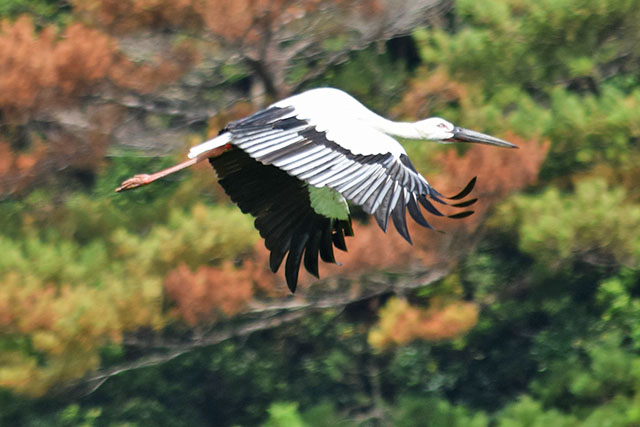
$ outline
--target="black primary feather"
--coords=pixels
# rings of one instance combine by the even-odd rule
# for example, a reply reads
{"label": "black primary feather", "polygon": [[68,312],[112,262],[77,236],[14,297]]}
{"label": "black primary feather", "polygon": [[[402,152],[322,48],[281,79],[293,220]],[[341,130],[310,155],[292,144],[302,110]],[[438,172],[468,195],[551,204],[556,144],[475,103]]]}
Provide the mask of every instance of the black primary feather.
{"label": "black primary feather", "polygon": [[420,206],[433,215],[451,218],[462,218],[471,215],[474,211],[445,215],[434,206],[433,202],[455,208],[463,208],[473,205],[478,199],[462,201],[473,189],[476,183],[475,177],[457,194],[451,197],[444,196],[432,187],[417,171],[406,154],[395,157],[390,153],[367,155],[355,154],[328,138],[326,132],[317,130],[306,121],[295,116],[293,108],[271,107],[246,118],[230,123],[224,131],[231,133],[234,147],[220,156],[209,160],[218,173],[222,187],[243,212],[252,214],[256,219],[255,224],[270,251],[270,268],[276,273],[286,256],[285,275],[290,290],[295,291],[301,263],[314,276],[318,277],[318,255],[324,262],[335,263],[333,247],[346,251],[345,236],[353,236],[350,219],[344,221],[327,218],[315,212],[311,206],[307,184],[316,180],[335,190],[373,216],[381,229],[386,232],[390,218],[401,237],[411,242],[406,220],[406,210],[420,226],[433,229],[422,213]]}
{"label": "black primary feather", "polygon": [[462,190],[457,194],[451,197],[448,197],[448,199],[453,200],[459,200],[465,197],[472,191],[475,186],[477,179],[476,177],[473,177],[465,187],[463,190]]}
{"label": "black primary feather", "polygon": [[256,218],[255,225],[265,241],[265,245],[270,252],[270,267],[273,272],[277,271],[286,256],[285,275],[288,287],[293,293],[297,286],[299,268],[304,257],[304,267],[314,276],[318,277],[318,254],[324,262],[335,263],[333,246],[346,251],[345,235],[352,236],[351,220],[340,220],[327,218],[315,212],[311,206],[307,184],[272,165],[264,165],[252,158],[240,149],[234,147],[221,155],[209,160],[216,172],[221,186],[233,201],[238,205],[242,212],[251,214]]}

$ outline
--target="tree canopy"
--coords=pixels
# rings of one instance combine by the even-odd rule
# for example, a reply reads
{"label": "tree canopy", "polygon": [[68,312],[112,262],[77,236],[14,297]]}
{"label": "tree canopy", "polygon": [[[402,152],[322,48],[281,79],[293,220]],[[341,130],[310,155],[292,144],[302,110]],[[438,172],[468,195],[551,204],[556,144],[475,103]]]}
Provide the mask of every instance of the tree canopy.
{"label": "tree canopy", "polygon": [[[640,80],[640,0],[472,1],[318,0],[164,0],[90,1],[4,0],[0,10],[0,425],[74,425],[461,426],[626,426],[640,424],[640,271]],[[289,295],[282,276],[268,272],[268,254],[252,224],[225,196],[207,164],[134,192],[114,195],[115,186],[132,173],[163,168],[183,156],[187,147],[217,133],[229,121],[249,114],[275,99],[319,85],[344,89],[381,114],[404,121],[439,115],[456,124],[500,136],[521,146],[520,151],[403,141],[415,165],[441,193],[451,194],[478,175],[476,214],[462,220],[433,220],[438,232],[412,227],[413,247],[391,232],[387,236],[358,211],[348,252],[338,254],[342,266],[323,266],[320,281],[305,275],[295,296]]]}

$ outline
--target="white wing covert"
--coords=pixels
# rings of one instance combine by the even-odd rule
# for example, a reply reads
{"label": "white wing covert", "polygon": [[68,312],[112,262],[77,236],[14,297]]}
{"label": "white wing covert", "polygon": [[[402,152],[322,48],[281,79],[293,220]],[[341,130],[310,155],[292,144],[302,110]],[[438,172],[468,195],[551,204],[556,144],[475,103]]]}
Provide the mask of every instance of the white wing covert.
{"label": "white wing covert", "polygon": [[[406,223],[406,207],[414,220],[424,227],[432,228],[423,215],[418,204],[434,215],[443,216],[427,198],[446,205],[439,193],[415,170],[399,143],[387,135],[373,129],[361,126],[355,121],[350,129],[319,130],[309,120],[297,117],[294,106],[272,106],[246,118],[230,123],[225,130],[231,134],[231,143],[262,164],[275,166],[291,175],[316,187],[326,186],[335,190],[353,203],[362,207],[365,212],[373,215],[381,228],[386,231],[390,216],[397,230],[407,241],[411,242]],[[450,199],[460,199],[470,192],[475,181],[473,180],[462,192]],[[475,200],[451,205],[458,207],[470,206]],[[357,142],[340,140],[348,137],[357,138]],[[350,150],[354,143],[362,144],[356,150]],[[459,217],[468,216],[466,212],[449,217]],[[353,154],[357,151],[364,154]]]}

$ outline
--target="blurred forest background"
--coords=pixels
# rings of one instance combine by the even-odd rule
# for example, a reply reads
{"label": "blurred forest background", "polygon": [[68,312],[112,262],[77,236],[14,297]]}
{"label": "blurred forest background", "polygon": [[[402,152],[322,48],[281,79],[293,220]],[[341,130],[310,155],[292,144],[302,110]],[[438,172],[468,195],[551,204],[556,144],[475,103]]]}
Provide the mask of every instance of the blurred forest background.
{"label": "blurred forest background", "polygon": [[[640,0],[0,0],[0,426],[250,426],[640,426]],[[477,174],[477,212],[466,220],[433,222],[445,234],[413,228],[414,246],[359,217],[347,253],[337,253],[344,266],[324,268],[320,282],[303,273],[298,292],[290,296],[282,278],[267,271],[267,253],[251,221],[228,201],[207,164],[134,192],[113,194],[114,187],[131,174],[158,170],[184,158],[187,147],[213,135],[228,122],[289,94],[321,85],[345,89],[379,113],[403,121],[439,115],[455,123],[513,141],[521,150],[474,147],[461,148],[404,141],[417,168],[443,193],[452,194]]]}

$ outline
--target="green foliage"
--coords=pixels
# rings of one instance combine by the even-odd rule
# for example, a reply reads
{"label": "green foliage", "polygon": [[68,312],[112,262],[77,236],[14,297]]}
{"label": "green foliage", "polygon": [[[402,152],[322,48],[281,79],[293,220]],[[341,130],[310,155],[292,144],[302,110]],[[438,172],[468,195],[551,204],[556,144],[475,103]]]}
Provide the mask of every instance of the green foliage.
{"label": "green foliage", "polygon": [[556,410],[545,410],[540,402],[534,400],[528,396],[523,396],[516,402],[508,406],[502,411],[498,417],[497,427],[544,427],[549,426],[568,427],[572,427],[581,425],[575,417],[564,414]]}
{"label": "green foliage", "polygon": [[640,279],[638,270],[633,270],[629,268],[624,268],[618,274],[607,279],[601,282],[596,296],[597,300],[603,311],[602,318],[608,324],[614,325],[622,331],[623,331],[630,341],[630,344],[635,351],[640,351],[640,326],[637,321],[640,316],[640,298],[637,297],[638,287]]}
{"label": "green foliage", "polygon": [[[96,209],[113,222],[109,226],[110,231],[114,228],[114,224],[139,233],[143,233],[154,224],[165,222],[170,211],[166,205],[180,192],[182,186],[189,185],[186,181],[190,178],[188,172],[172,175],[162,180],[162,185],[158,186],[151,185],[137,191],[130,191],[119,195],[113,191],[121,182],[136,172],[161,170],[176,163],[173,157],[149,158],[136,156],[130,154],[114,157],[106,169],[97,176],[95,186],[92,191],[93,201],[102,203],[98,205]],[[194,203],[195,198],[191,198],[190,204]],[[190,205],[182,206],[188,209]]]}
{"label": "green foliage", "polygon": [[60,23],[69,19],[70,5],[56,0],[0,0],[0,17],[15,18],[23,14],[28,14],[36,19],[37,23],[45,24],[52,21]]}
{"label": "green foliage", "polygon": [[334,404],[327,400],[327,401],[320,403],[309,408],[302,413],[302,418],[307,425],[311,427],[348,427],[356,424],[342,417],[338,414]]}
{"label": "green foliage", "polygon": [[150,272],[154,271],[162,273],[182,263],[194,268],[200,265],[218,263],[223,260],[240,258],[252,252],[257,236],[250,217],[241,213],[236,207],[224,205],[213,207],[197,204],[188,212],[177,209],[170,212],[167,223],[154,226],[147,235],[142,236],[128,232],[123,229],[116,229],[113,234],[112,242],[116,256],[129,262],[137,268]]}
{"label": "green foliage", "polygon": [[637,150],[632,141],[639,136],[639,93],[636,85],[622,84],[625,78],[610,71],[614,64],[635,64],[640,52],[630,47],[639,36],[640,4],[637,0],[616,1],[574,0],[531,2],[495,0],[480,3],[470,0],[459,0],[456,9],[459,31],[452,33],[444,30],[418,31],[415,36],[421,43],[421,55],[429,68],[445,67],[452,76],[465,82],[475,90],[467,94],[468,100],[461,110],[451,109],[438,113],[456,119],[460,113],[468,125],[481,124],[485,129],[508,128],[521,135],[550,138],[553,142],[549,158],[542,176],[563,176],[577,169],[584,169],[604,160],[620,165],[628,161],[628,150]]}
{"label": "green foliage", "polygon": [[277,402],[272,404],[268,410],[269,417],[264,425],[267,427],[306,427],[307,425],[303,420],[298,411],[298,405],[294,403],[279,403]]}
{"label": "green foliage", "polygon": [[[123,333],[141,328],[156,329],[167,322],[168,316],[163,310],[163,280],[168,271],[183,263],[196,266],[243,258],[252,252],[257,236],[250,218],[229,205],[208,205],[192,200],[169,209],[172,200],[185,199],[184,185],[167,185],[164,189],[126,193],[114,198],[112,179],[100,176],[92,193],[75,193],[61,200],[44,191],[33,192],[21,202],[9,200],[0,205],[0,217],[6,220],[0,238],[0,280],[4,286],[0,298],[0,358],[4,367],[0,372],[0,384],[25,393],[41,395],[54,384],[79,377],[98,366],[106,348],[114,361],[122,357],[121,342]],[[126,175],[126,161],[114,163],[104,174],[117,170]],[[130,161],[136,168],[140,162]]]}
{"label": "green foliage", "polygon": [[552,365],[547,375],[535,383],[532,388],[545,402],[552,404],[563,396],[571,395],[574,402],[588,407],[592,403],[609,399],[617,394],[628,395],[636,390],[640,384],[638,375],[639,359],[620,347],[621,341],[617,335],[604,335],[599,340],[574,346],[582,353],[582,357],[571,357],[565,360],[559,360]]}
{"label": "green foliage", "polygon": [[317,81],[313,82],[314,86],[329,86],[344,89],[375,111],[381,112],[388,111],[400,98],[405,88],[406,79],[410,77],[403,62],[395,62],[387,55],[380,54],[378,49],[372,47],[366,50],[352,53],[349,61],[330,70]]}
{"label": "green foliage", "polygon": [[489,424],[489,418],[481,412],[474,413],[461,406],[455,406],[443,399],[404,396],[399,399],[393,412],[393,425],[400,427],[479,427],[487,427]]}
{"label": "green foliage", "polygon": [[327,187],[318,188],[313,186],[308,186],[310,200],[311,206],[315,212],[320,214],[326,217],[344,220],[347,220],[349,216],[349,209],[347,204],[339,193]]}
{"label": "green foliage", "polygon": [[[640,194],[639,190],[640,86],[639,76],[640,0],[487,0],[457,0],[445,26],[414,31],[422,62],[416,73],[375,46],[351,54],[349,60],[320,77],[312,85],[332,85],[349,91],[378,112],[409,116],[433,104],[430,115],[441,115],[460,125],[502,135],[508,130],[519,138],[550,141],[551,149],[538,185],[499,204],[481,231],[481,244],[464,255],[447,278],[416,292],[402,291],[410,303],[427,306],[434,298],[460,297],[482,307],[476,326],[461,340],[454,342],[415,341],[382,354],[371,350],[366,338],[388,296],[352,303],[341,311],[321,311],[295,322],[185,354],[166,364],[120,373],[87,397],[30,399],[0,390],[0,425],[206,425],[367,426],[385,422],[392,425],[549,426],[627,426],[640,424],[640,271]],[[161,169],[176,161],[172,158],[147,158],[115,151],[87,188],[58,191],[49,187],[0,202],[0,381],[9,390],[40,395],[61,382],[72,380],[98,367],[140,358],[147,349],[123,345],[123,334],[150,330],[180,342],[182,336],[170,327],[163,288],[164,275],[183,263],[194,271],[204,265],[229,265],[251,254],[258,237],[249,219],[210,190],[215,177],[186,171],[139,190],[114,195],[113,188],[134,173]],[[0,0],[0,14],[11,19],[22,13],[36,14],[41,23],[69,19],[68,8],[47,0]],[[231,64],[215,72],[226,82],[209,89],[216,102],[228,84],[236,90],[250,77],[250,70]],[[427,171],[438,148],[426,143],[406,142],[415,164]],[[417,88],[426,81],[426,97],[400,110],[392,110],[405,95],[410,78]],[[286,73],[292,87],[312,64],[297,65]],[[327,51],[342,48],[343,40],[338,36],[326,42]],[[321,192],[310,196],[321,206],[327,201]],[[438,94],[444,85],[455,95]],[[428,80],[441,71],[444,81]],[[341,277],[340,286],[354,285]]]}
{"label": "green foliage", "polygon": [[425,59],[432,63],[442,63],[461,76],[481,82],[489,91],[509,80],[524,87],[542,88],[571,77],[599,77],[597,67],[602,66],[615,59],[640,30],[635,24],[639,16],[637,0],[614,1],[582,0],[571,0],[532,2],[493,0],[480,4],[471,0],[459,0],[456,4],[456,14],[460,22],[461,30],[451,36],[443,31],[435,32],[433,38],[428,38],[430,47],[424,52]]}
{"label": "green foliage", "polygon": [[603,179],[596,178],[578,181],[574,194],[563,195],[558,189],[550,188],[540,195],[521,195],[513,198],[501,206],[492,223],[500,227],[513,227],[518,234],[520,250],[548,267],[557,266],[564,262],[579,259],[596,264],[636,264],[640,250],[640,205],[628,201],[624,188],[610,188]]}
{"label": "green foliage", "polygon": [[71,426],[78,425],[89,426],[96,425],[96,420],[100,417],[101,411],[100,409],[92,409],[82,410],[78,404],[71,404],[59,413],[56,424],[63,426]]}

